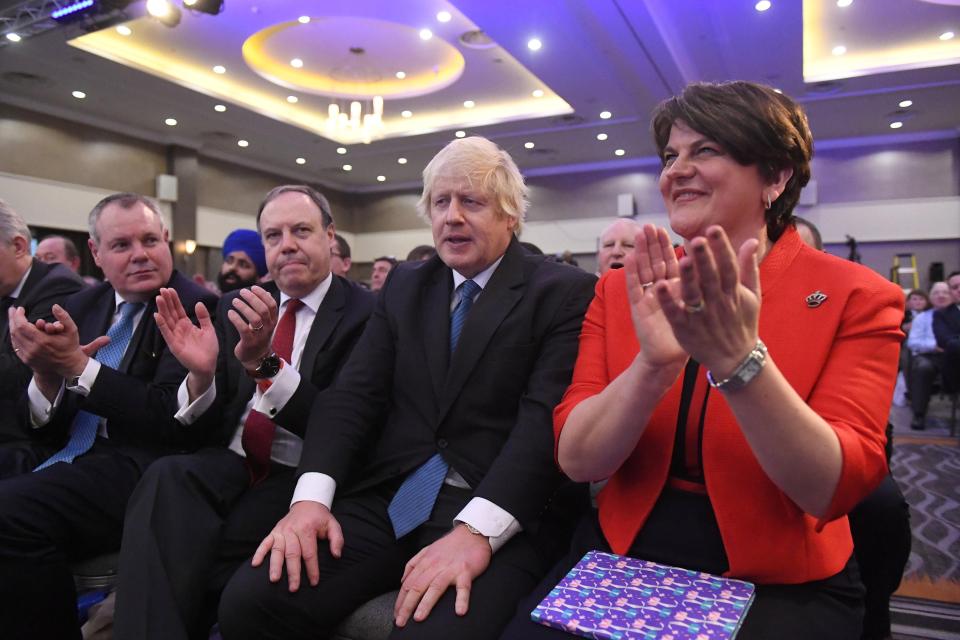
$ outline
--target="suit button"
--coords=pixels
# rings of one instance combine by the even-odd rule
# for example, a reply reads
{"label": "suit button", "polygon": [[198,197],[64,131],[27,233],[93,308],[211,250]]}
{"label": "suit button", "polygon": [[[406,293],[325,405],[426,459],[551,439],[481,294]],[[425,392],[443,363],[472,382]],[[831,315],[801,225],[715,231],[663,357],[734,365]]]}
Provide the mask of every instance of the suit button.
{"label": "suit button", "polygon": [[437,440],[437,445],[440,449],[444,449],[448,447],[448,442],[443,438],[441,438]]}

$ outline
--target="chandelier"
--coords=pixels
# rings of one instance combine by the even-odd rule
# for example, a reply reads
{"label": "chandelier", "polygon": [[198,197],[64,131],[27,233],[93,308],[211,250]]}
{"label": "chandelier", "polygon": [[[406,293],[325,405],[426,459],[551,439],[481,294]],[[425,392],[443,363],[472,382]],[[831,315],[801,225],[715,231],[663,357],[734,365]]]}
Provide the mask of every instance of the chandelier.
{"label": "chandelier", "polygon": [[384,100],[382,96],[374,96],[368,100],[335,101],[329,104],[326,125],[328,135],[332,137],[340,137],[349,136],[358,137],[365,145],[382,134],[384,128],[383,119]]}

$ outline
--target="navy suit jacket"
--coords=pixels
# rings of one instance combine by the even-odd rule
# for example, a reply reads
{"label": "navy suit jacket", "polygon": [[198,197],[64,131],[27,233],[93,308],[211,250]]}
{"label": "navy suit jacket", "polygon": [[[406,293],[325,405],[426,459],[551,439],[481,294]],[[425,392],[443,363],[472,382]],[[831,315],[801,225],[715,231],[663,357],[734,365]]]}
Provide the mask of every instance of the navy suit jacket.
{"label": "navy suit jacket", "polygon": [[951,304],[950,306],[934,312],[933,321],[933,328],[937,343],[939,347],[945,350],[951,345],[954,350],[958,348],[960,341],[960,307],[956,304]]}
{"label": "navy suit jacket", "polygon": [[[156,301],[151,297],[118,369],[102,366],[95,383],[87,397],[66,391],[62,402],[47,425],[34,431],[34,435],[55,446],[62,446],[66,443],[73,418],[79,410],[86,410],[106,418],[109,440],[155,455],[194,448],[207,441],[208,435],[195,428],[185,427],[173,418],[177,410],[176,391],[187,373],[167,347],[154,319]],[[106,333],[115,312],[115,291],[108,282],[78,292],[68,300],[65,307],[78,326],[80,344],[85,344]],[[196,302],[202,302],[212,313],[218,296],[174,271],[166,286],[176,290],[185,308],[192,317]]]}
{"label": "navy suit jacket", "polygon": [[473,487],[473,496],[485,498],[512,514],[529,533],[537,528],[546,505],[559,485],[560,476],[553,460],[552,412],[571,379],[583,316],[593,295],[594,275],[524,252],[515,239],[468,315],[452,360],[449,353],[449,336],[452,272],[437,256],[423,263],[398,265],[390,274],[363,335],[333,387],[318,396],[313,409],[299,472],[322,472],[336,479],[340,496],[401,478],[438,452]]}
{"label": "navy suit jacket", "polygon": [[[374,307],[375,295],[351,281],[334,275],[330,287],[319,308],[306,341],[299,368],[302,379],[294,394],[277,414],[269,417],[277,424],[303,438],[310,409],[317,393],[331,384],[359,337]],[[217,400],[197,421],[198,425],[211,421],[212,425],[203,428],[218,434],[215,444],[228,444],[255,389],[255,381],[244,370],[234,354],[240,335],[226,316],[239,292],[232,292],[221,299],[218,308],[216,325],[220,346],[217,370]],[[280,293],[275,282],[262,285],[279,303]]]}
{"label": "navy suit jacket", "polygon": [[[27,319],[32,323],[39,319],[53,320],[51,309],[54,304],[64,305],[68,297],[84,287],[84,283],[73,271],[60,264],[48,264],[33,258],[32,267],[13,306],[24,308]],[[0,334],[0,443],[27,440],[29,436],[29,425],[19,407],[32,375],[30,368],[19,360],[13,350],[8,327]]]}

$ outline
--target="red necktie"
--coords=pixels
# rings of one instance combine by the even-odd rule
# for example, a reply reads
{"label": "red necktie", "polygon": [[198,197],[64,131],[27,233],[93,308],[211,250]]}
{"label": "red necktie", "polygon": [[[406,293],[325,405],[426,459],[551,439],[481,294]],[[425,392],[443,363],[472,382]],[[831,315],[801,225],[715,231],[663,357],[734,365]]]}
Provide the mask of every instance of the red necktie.
{"label": "red necktie", "polygon": [[[251,485],[256,485],[268,476],[270,468],[270,456],[276,425],[265,415],[251,408],[244,425],[241,442],[246,455],[246,462],[251,478]],[[300,299],[290,299],[274,333],[272,347],[275,353],[288,364],[292,364],[292,350],[296,324],[296,313],[304,305]]]}

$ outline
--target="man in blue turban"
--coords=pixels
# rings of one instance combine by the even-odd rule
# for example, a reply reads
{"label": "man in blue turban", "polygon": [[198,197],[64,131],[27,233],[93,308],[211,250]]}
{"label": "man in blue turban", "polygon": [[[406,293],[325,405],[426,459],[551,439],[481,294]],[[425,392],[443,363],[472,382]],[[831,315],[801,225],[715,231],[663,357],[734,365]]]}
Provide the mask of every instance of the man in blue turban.
{"label": "man in blue turban", "polygon": [[238,229],[229,234],[224,242],[222,252],[224,261],[217,279],[220,290],[224,293],[258,284],[261,278],[267,271],[264,249],[258,233],[254,230]]}

